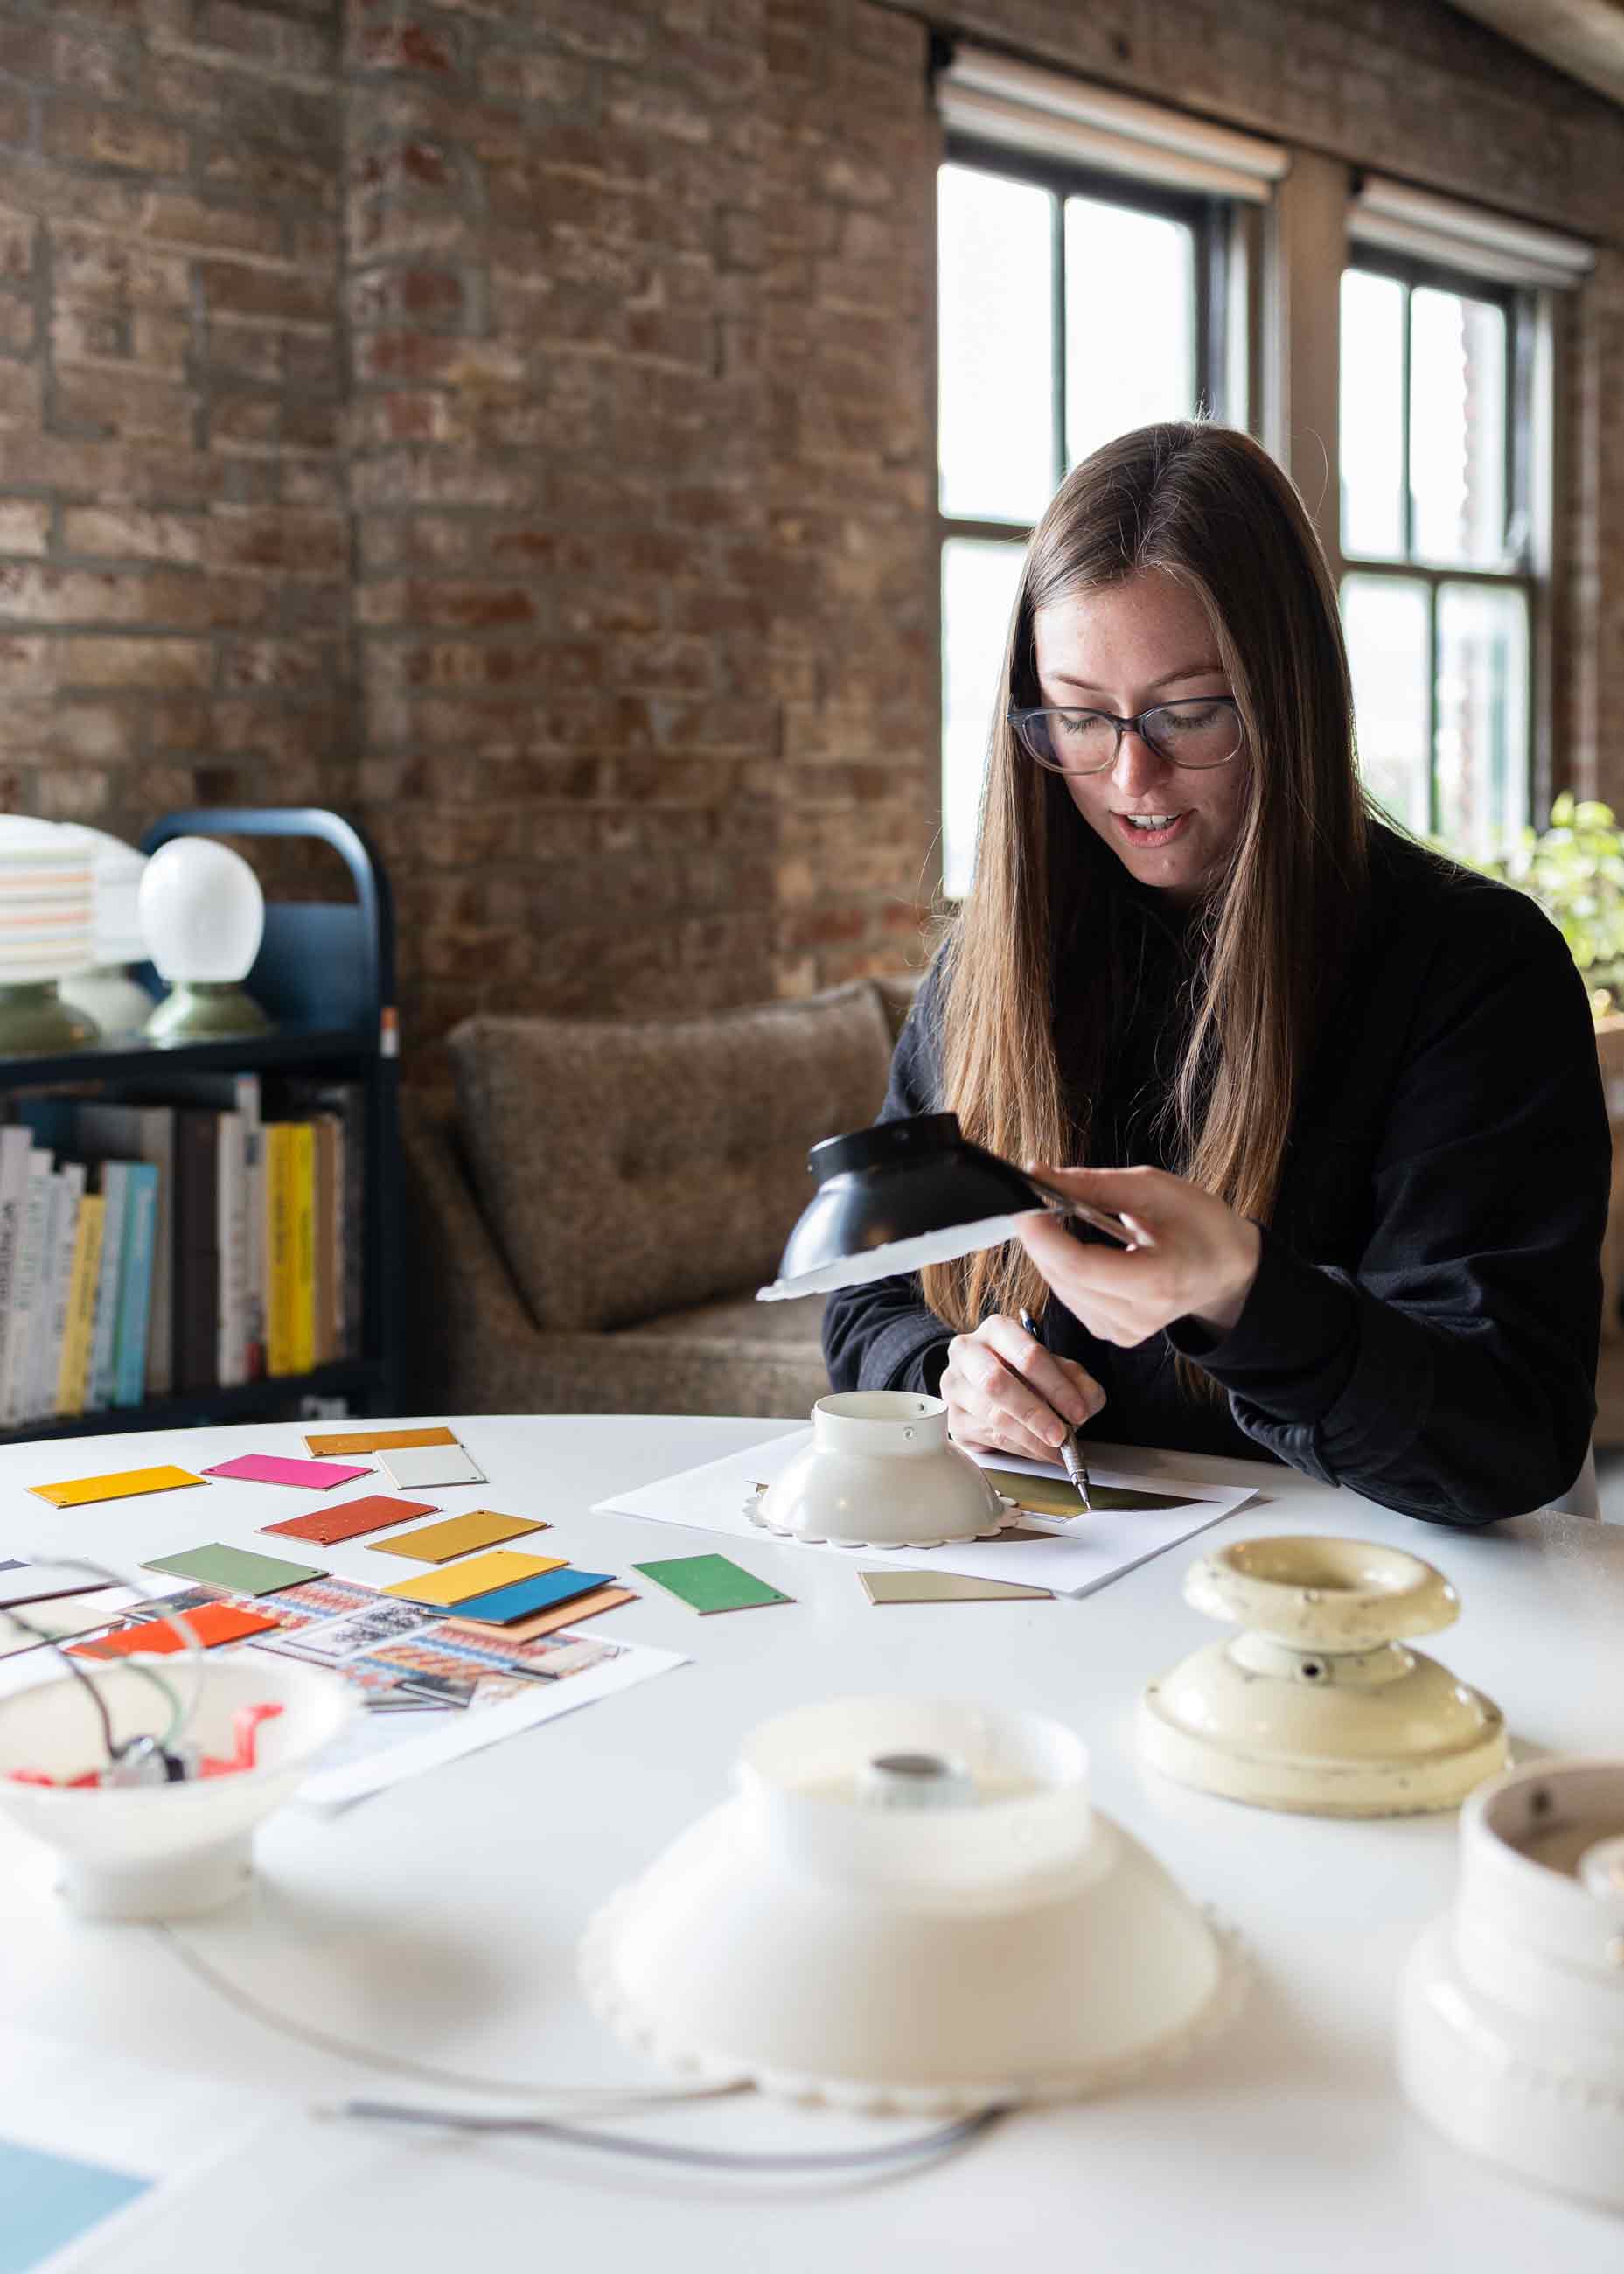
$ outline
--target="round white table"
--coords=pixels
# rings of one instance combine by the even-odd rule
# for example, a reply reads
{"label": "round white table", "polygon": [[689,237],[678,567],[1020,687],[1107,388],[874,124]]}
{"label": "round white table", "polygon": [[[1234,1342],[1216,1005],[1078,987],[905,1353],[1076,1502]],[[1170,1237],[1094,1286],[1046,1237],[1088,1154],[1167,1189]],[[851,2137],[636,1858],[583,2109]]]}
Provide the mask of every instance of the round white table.
{"label": "round white table", "polygon": [[[1464,1605],[1435,1654],[1502,1704],[1519,1753],[1624,1751],[1624,1530],[1566,1517],[1519,1518],[1478,1536],[1424,1525],[1267,1464],[1208,1462],[1195,1474],[1257,1487],[1264,1500],[1082,1600],[872,1608],[846,1560],[763,1538],[740,1559],[796,1599],[793,1608],[701,1619],[654,1589],[583,1631],[683,1651],[692,1663],[328,1815],[285,1807],[259,1833],[252,1895],[177,1931],[235,1985],[286,2014],[376,2051],[513,2080],[600,2086],[656,2081],[593,2020],[575,1986],[575,1946],[590,1912],[723,1794],[741,1738],[764,1717],[801,1702],[879,1690],[984,1698],[1058,1716],[1090,1745],[1094,1797],[1244,1938],[1256,1975],[1240,2023],[1180,2070],[1109,2100],[1016,2116],[951,2160],[878,2183],[691,2175],[531,2140],[399,2131],[312,2113],[350,2097],[432,2103],[434,2091],[294,2043],[193,1977],[154,1931],[76,1922],[54,1896],[38,1850],[0,1825],[0,2072],[43,2043],[80,2062],[88,2088],[126,2057],[155,2065],[154,2099],[172,2087],[177,2127],[204,2085],[250,2096],[267,2120],[237,2150],[71,2261],[124,2274],[432,2272],[483,2260],[702,2272],[960,2266],[1268,2269],[1559,2265],[1568,2274],[1624,2264],[1624,2220],[1535,2190],[1456,2151],[1412,2115],[1397,2090],[1392,2051],[1395,1986],[1413,1939],[1452,1899],[1455,1831],[1452,1816],[1360,1823],[1270,1814],[1183,1790],[1137,1766],[1131,1735],[1139,1690],[1216,1630],[1182,1601],[1184,1569],[1214,1540],[1289,1530],[1338,1532],[1408,1547],[1440,1564]],[[616,1574],[650,1557],[737,1548],[712,1534],[587,1512],[595,1501],[805,1425],[739,1419],[477,1416],[452,1423],[489,1482],[425,1495],[451,1513],[482,1505],[551,1520],[545,1550]],[[196,1469],[244,1449],[303,1452],[292,1425],[18,1445],[0,1454],[0,1556],[61,1549],[132,1561],[214,1539],[291,1553],[257,1528],[315,1502],[273,1486],[169,1495],[57,1514],[25,1494],[27,1484],[174,1461]],[[834,2149],[918,2130],[741,2097],[645,2112],[627,2122],[653,2136],[732,2148]],[[363,1540],[312,1555],[342,1576],[380,1583]],[[1131,1453],[1124,1465],[1188,1475],[1191,1457]]]}

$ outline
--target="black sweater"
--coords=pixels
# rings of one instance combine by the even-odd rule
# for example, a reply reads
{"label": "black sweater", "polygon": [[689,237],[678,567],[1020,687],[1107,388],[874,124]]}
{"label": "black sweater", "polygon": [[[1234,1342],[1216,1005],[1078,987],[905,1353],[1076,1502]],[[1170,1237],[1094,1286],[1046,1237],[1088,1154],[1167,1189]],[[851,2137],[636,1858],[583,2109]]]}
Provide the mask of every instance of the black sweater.
{"label": "black sweater", "polygon": [[[1237,1325],[1216,1341],[1187,1318],[1132,1349],[1096,1340],[1051,1296],[1044,1323],[1049,1348],[1080,1361],[1108,1395],[1092,1429],[1105,1441],[1225,1455],[1266,1456],[1419,1517],[1469,1527],[1533,1509],[1567,1492],[1582,1468],[1592,1421],[1611,1148],[1587,993],[1558,930],[1527,896],[1444,862],[1383,828],[1372,829],[1369,888],[1335,1004],[1302,1085],[1277,1201],[1253,1287]],[[1132,1003],[1093,1102],[1089,1164],[1167,1166],[1158,1113],[1176,1053],[1187,953],[1183,926],[1145,892],[1126,896],[1143,929]],[[824,1311],[823,1347],[834,1388],[936,1389],[951,1331],[923,1305],[917,1279],[897,1277],[831,1295]],[[937,970],[930,972],[899,1039],[881,1118],[940,1110]],[[1228,1395],[1226,1401],[1191,1398],[1176,1378],[1174,1352],[1196,1359]],[[1064,1080],[1067,1058],[1064,1004],[1056,1025]]]}

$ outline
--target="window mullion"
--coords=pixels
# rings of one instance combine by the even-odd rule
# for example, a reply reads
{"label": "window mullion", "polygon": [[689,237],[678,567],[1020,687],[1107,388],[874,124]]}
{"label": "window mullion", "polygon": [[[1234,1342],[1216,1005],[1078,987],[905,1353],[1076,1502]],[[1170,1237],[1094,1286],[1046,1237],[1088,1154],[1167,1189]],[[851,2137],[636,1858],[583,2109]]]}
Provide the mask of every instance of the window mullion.
{"label": "window mullion", "polygon": [[1439,632],[1439,578],[1431,576],[1426,579],[1428,594],[1428,642],[1426,749],[1428,753],[1428,798],[1429,832],[1434,838],[1442,834],[1442,809],[1438,742],[1440,720],[1439,686],[1440,654]]}
{"label": "window mullion", "polygon": [[1058,193],[1051,197],[1052,417],[1054,442],[1055,486],[1064,478],[1068,468],[1065,221],[1065,199]]}
{"label": "window mullion", "polygon": [[1401,462],[1402,470],[1402,529],[1403,556],[1407,562],[1414,559],[1414,490],[1411,463],[1411,390],[1412,349],[1411,330],[1413,290],[1407,283],[1404,288],[1401,379],[1402,445]]}

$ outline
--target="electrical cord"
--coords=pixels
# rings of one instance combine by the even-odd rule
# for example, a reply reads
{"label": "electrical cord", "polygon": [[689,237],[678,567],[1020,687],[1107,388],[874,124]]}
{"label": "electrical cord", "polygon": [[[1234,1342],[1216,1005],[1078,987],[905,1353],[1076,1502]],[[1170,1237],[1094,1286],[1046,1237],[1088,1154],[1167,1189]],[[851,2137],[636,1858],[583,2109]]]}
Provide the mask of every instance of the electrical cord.
{"label": "electrical cord", "polygon": [[[88,1692],[100,1723],[103,1746],[109,1765],[116,1763],[125,1749],[116,1743],[106,1704],[95,1684],[61,1638],[34,1623],[12,1606],[0,1606],[0,1610],[11,1625],[51,1651],[67,1670]],[[195,1708],[201,1679],[194,1679],[193,1697],[184,1707],[176,1690],[152,1668],[132,1660],[128,1669],[160,1690],[169,1706],[170,1720],[157,1749],[166,1755],[180,1738]],[[62,1569],[77,1570],[116,1585],[129,1584],[108,1567],[85,1559],[53,1555],[49,1560]],[[165,1612],[162,1618],[178,1630],[190,1654],[200,1655],[201,1645],[179,1613]]]}
{"label": "electrical cord", "polygon": [[[1011,2110],[997,2105],[934,2131],[872,2149],[776,2154],[703,2149],[674,2142],[626,2138],[540,2116],[485,2115],[352,2099],[315,2110],[322,2118],[387,2122],[485,2135],[519,2135],[555,2139],[562,2143],[695,2168],[762,2172],[844,2172],[934,2158],[968,2145]],[[680,2089],[608,2088],[527,2083],[477,2077],[364,2047],[280,2012],[222,1974],[163,1922],[150,1930],[192,1975],[237,2010],[297,2042],[371,2067],[474,2093],[530,2100],[592,2101],[608,2113],[726,2097],[746,2089],[739,2083]]]}
{"label": "electrical cord", "polygon": [[151,1931],[192,1976],[224,2000],[258,2022],[307,2046],[382,2072],[474,2094],[530,2100],[562,2099],[640,2106],[722,2097],[744,2089],[736,2083],[687,2088],[596,2087],[528,2082],[473,2075],[361,2045],[284,2013],[224,1976],[165,1922],[153,1922]]}
{"label": "electrical cord", "polygon": [[757,2172],[846,2172],[939,2156],[966,2146],[1011,2112],[1007,2105],[993,2105],[929,2133],[867,2149],[816,2151],[756,2152],[703,2149],[675,2142],[623,2138],[543,2118],[477,2115],[365,2101],[352,2101],[320,2113],[343,2118],[440,2127],[480,2135],[530,2135],[627,2156],[644,2157],[692,2167]]}

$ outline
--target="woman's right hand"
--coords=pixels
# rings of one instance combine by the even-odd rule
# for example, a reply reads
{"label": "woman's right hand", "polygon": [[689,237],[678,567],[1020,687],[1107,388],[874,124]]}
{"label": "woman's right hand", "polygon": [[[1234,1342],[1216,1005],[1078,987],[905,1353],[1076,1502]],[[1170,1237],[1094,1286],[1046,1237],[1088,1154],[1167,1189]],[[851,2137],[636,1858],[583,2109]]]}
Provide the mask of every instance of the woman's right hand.
{"label": "woman's right hand", "polygon": [[1010,1316],[994,1314],[970,1334],[958,1335],[951,1343],[938,1391],[947,1403],[950,1434],[957,1442],[1052,1463],[1065,1432],[1061,1418],[1077,1427],[1102,1409],[1105,1392],[1079,1362],[1051,1354]]}

